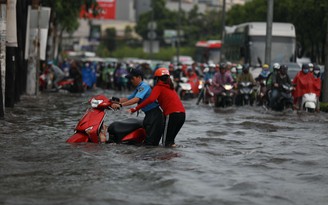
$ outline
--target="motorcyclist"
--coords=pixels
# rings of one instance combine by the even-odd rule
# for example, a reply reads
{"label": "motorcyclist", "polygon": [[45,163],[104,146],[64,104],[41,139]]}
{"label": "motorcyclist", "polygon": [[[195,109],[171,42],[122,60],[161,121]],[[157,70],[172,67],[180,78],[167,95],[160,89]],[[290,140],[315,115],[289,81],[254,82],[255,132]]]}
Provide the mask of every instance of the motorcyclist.
{"label": "motorcyclist", "polygon": [[194,95],[198,95],[199,91],[199,78],[195,71],[193,70],[195,69],[189,68],[187,70],[187,75],[188,81],[191,85],[192,89]]}
{"label": "motorcyclist", "polygon": [[233,78],[235,83],[237,80],[237,71],[236,66],[234,66],[230,69],[231,75]]}
{"label": "motorcyclist", "polygon": [[241,74],[242,72],[242,68],[244,67],[240,64],[239,63],[236,67],[237,71],[237,76]]}
{"label": "motorcyclist", "polygon": [[[249,71],[249,66],[248,64],[244,64],[242,68],[242,73],[239,75],[238,75],[236,83],[238,90],[240,87],[239,83],[240,84],[242,82],[251,82],[254,86],[256,83],[254,79],[252,74]],[[241,96],[239,92],[236,98],[236,103],[237,105],[241,105]],[[255,96],[253,92],[251,98],[251,105],[254,101]]]}
{"label": "motorcyclist", "polygon": [[[234,80],[233,79],[230,73],[231,72],[226,72],[227,67],[226,66],[223,62],[222,64],[221,62],[219,71],[214,74],[212,82],[213,83],[211,87],[211,91],[217,96],[218,95],[224,91],[224,85],[227,84],[233,85]],[[216,103],[218,103],[217,101]]]}
{"label": "motorcyclist", "polygon": [[313,74],[315,78],[321,78],[321,71],[319,65],[315,64],[317,65],[314,65]]}
{"label": "motorcyclist", "polygon": [[270,98],[270,107],[272,108],[276,108],[277,106],[277,102],[280,95],[281,90],[281,86],[284,84],[286,84],[290,85],[291,83],[290,77],[289,77],[287,72],[288,70],[288,66],[283,64],[282,66],[281,64],[279,71],[272,79],[272,84]]}
{"label": "motorcyclist", "polygon": [[205,83],[209,81],[209,80],[213,78],[214,74],[216,73],[215,69],[216,65],[212,63],[207,67],[206,66],[203,72],[204,72],[204,79]]}
{"label": "motorcyclist", "polygon": [[191,68],[195,74],[199,77],[201,77],[203,74],[199,68],[198,67],[196,62],[193,62],[191,66]]}
{"label": "motorcyclist", "polygon": [[219,71],[217,71],[214,75],[212,81],[213,79],[213,91],[215,94],[219,94],[220,93],[224,90],[222,86],[225,84],[231,84],[233,83],[233,79],[230,73],[226,72],[226,67],[224,63],[222,63],[221,62]]}
{"label": "motorcyclist", "polygon": [[272,82],[274,78],[275,80],[277,73],[278,73],[280,68],[280,64],[278,63],[274,63],[273,66],[273,71],[269,73],[268,77],[267,78],[267,79],[266,83],[267,87],[268,92],[271,88],[272,86]]}
{"label": "motorcyclist", "polygon": [[[204,95],[206,95],[210,92],[208,90],[212,84],[212,80],[215,73],[215,64],[210,64],[210,67],[209,67],[206,65],[204,65],[205,68],[203,69],[204,79],[204,86],[202,90],[201,90],[196,104],[198,105],[200,101],[204,98]],[[210,98],[205,98],[204,104],[213,103],[212,95],[211,97],[207,96]]]}
{"label": "motorcyclist", "polygon": [[179,84],[181,80],[181,77],[185,76],[184,75],[184,71],[183,73],[182,67],[183,67],[181,63],[179,62],[177,65],[175,70],[173,74],[170,74],[174,76],[173,77],[175,84],[175,89],[177,92],[179,88]]}
{"label": "motorcyclist", "polygon": [[270,75],[269,65],[268,64],[264,64],[262,67],[262,70],[260,74],[255,79],[259,86],[259,88],[257,96],[257,105],[259,106],[264,104],[267,98],[267,92],[266,94],[267,89],[266,86],[266,82],[268,78]]}
{"label": "motorcyclist", "polygon": [[256,81],[266,80],[270,74],[269,66],[268,64],[264,64],[262,67],[262,70],[258,77],[257,76]]}
{"label": "motorcyclist", "polygon": [[294,92],[293,90],[294,103],[293,101],[294,107],[294,109],[300,109],[303,94],[304,94],[310,91],[309,88],[312,87],[308,84],[312,84],[313,76],[310,72],[310,69],[309,64],[305,63],[303,65],[302,63],[301,71],[298,72],[294,78],[292,83],[296,86]]}
{"label": "motorcyclist", "polygon": [[[294,105],[295,109],[299,109],[301,108],[302,98],[304,94],[309,93],[315,93],[317,98],[318,100],[319,99],[321,92],[321,79],[314,76],[315,72],[317,73],[319,68],[314,68],[313,75],[310,71],[310,64],[302,64],[302,70],[299,72],[297,74],[293,80],[293,84],[295,84],[295,89],[293,93],[294,101]],[[317,102],[317,111],[319,110],[319,107]],[[316,101],[318,102],[319,100]]]}

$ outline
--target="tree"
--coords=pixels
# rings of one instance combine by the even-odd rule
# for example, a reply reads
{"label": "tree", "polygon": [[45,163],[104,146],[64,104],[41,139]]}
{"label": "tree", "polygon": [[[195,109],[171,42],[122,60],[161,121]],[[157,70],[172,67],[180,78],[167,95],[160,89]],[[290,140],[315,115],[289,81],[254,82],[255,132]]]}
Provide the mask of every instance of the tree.
{"label": "tree", "polygon": [[124,32],[124,38],[127,40],[131,40],[132,38],[132,34],[133,30],[131,26],[126,26]]}
{"label": "tree", "polygon": [[[59,0],[54,1],[52,0],[43,0],[42,2],[43,6],[51,7],[52,10],[50,20],[51,28],[50,32],[49,32],[53,39],[53,45],[60,44],[62,43],[56,40],[61,38],[64,32],[72,33],[79,27],[78,19],[80,18],[80,14],[82,7],[87,10],[91,10],[94,16],[98,15],[99,11],[98,5],[96,0],[81,0],[77,1]],[[58,46],[55,46],[51,49],[54,49]],[[52,51],[53,55],[56,51]],[[56,57],[52,55],[50,58]]]}
{"label": "tree", "polygon": [[114,28],[109,28],[107,29],[106,29],[105,33],[106,33],[104,41],[107,49],[111,52],[115,50],[116,48],[116,29]]}
{"label": "tree", "polygon": [[151,3],[151,10],[141,15],[140,15],[139,19],[135,28],[135,30],[143,39],[147,39],[148,31],[149,33],[148,24],[149,22],[154,21],[157,23],[157,28],[155,31],[157,35],[157,39],[159,39],[163,41],[163,37],[164,29],[176,29],[177,27],[177,23],[176,21],[177,17],[177,13],[169,10],[165,7],[165,0],[152,0]]}
{"label": "tree", "polygon": [[157,23],[157,27],[156,31],[157,37],[162,43],[164,42],[163,35],[165,29],[169,29],[178,30],[178,22],[177,20],[180,16],[181,22],[181,28],[184,34],[185,41],[181,43],[192,45],[194,45],[196,41],[202,39],[206,40],[212,38],[219,38],[219,33],[221,22],[221,15],[216,10],[209,11],[204,14],[200,13],[197,5],[192,8],[189,12],[181,11],[179,14],[178,11],[171,11],[166,8],[164,0],[152,0],[152,10],[141,15],[137,24],[135,28],[136,32],[144,39],[148,39],[147,35],[149,31],[147,26],[149,22],[153,19]]}
{"label": "tree", "polygon": [[243,5],[236,5],[234,6],[227,12],[226,25],[233,25],[240,24],[245,22],[258,21],[266,21],[267,14],[267,2],[262,0],[254,0],[249,2],[248,2]]}

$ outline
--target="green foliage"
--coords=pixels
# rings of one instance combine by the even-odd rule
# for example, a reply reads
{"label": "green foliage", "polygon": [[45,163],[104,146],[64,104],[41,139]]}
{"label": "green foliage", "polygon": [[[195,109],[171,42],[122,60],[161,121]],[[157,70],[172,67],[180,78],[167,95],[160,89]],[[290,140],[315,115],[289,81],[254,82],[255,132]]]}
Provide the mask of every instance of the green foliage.
{"label": "green foliage", "polygon": [[152,1],[153,10],[145,13],[140,16],[136,26],[135,30],[143,39],[147,39],[147,34],[149,31],[147,27],[148,23],[153,19],[157,23],[157,27],[156,32],[159,39],[162,45],[164,44],[163,35],[165,29],[177,30],[179,26],[179,19],[180,17],[181,29],[184,33],[184,37],[185,41],[181,42],[183,45],[190,46],[194,47],[195,43],[200,40],[208,40],[214,37],[218,40],[221,27],[221,14],[216,11],[209,11],[204,14],[199,13],[197,5],[190,12],[180,11],[182,12],[168,10],[165,6],[165,1],[162,0],[158,1]]}
{"label": "green foliage", "polygon": [[79,25],[78,21],[81,9],[83,5],[87,8],[86,9],[92,8],[92,11],[94,15],[98,14],[97,4],[96,0],[82,0],[84,1],[78,0],[54,0],[43,0],[41,5],[51,7],[52,11],[52,16],[51,20],[54,25],[59,27],[61,31],[65,31],[69,33],[71,33],[77,29]]}
{"label": "green foliage", "polygon": [[116,29],[114,28],[109,28],[107,29],[106,29],[105,33],[106,33],[103,41],[104,41],[105,44],[107,49],[110,51],[114,51],[116,48]]}
{"label": "green foliage", "polygon": [[111,55],[111,54],[107,47],[105,46],[107,45],[102,44],[98,46],[96,51],[96,55],[100,57],[107,57]]}
{"label": "green foliage", "polygon": [[328,103],[322,102],[320,104],[320,110],[324,112],[328,112]]}
{"label": "green foliage", "polygon": [[259,0],[254,0],[246,3],[242,6],[240,5],[236,5],[231,8],[231,10],[227,12],[226,26],[227,25],[233,25],[240,24],[245,22],[258,21],[266,21],[267,7],[267,1]]}

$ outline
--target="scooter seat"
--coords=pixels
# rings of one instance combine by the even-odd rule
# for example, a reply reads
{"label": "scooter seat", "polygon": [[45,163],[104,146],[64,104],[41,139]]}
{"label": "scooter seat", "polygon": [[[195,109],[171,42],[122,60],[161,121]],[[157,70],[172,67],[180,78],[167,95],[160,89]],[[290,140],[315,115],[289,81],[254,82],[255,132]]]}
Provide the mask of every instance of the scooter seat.
{"label": "scooter seat", "polygon": [[110,137],[111,138],[115,141],[113,142],[119,143],[123,137],[137,129],[142,127],[143,125],[143,121],[140,119],[133,118],[129,118],[121,121],[116,121],[110,124],[108,128],[108,132]]}

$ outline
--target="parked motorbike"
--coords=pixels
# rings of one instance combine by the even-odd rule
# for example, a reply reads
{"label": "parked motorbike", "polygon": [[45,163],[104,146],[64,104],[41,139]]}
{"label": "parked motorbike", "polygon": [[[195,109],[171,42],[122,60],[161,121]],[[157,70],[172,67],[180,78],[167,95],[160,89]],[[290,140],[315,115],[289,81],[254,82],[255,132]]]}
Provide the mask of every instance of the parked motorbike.
{"label": "parked motorbike", "polygon": [[74,79],[70,78],[65,78],[67,79],[64,79],[58,82],[57,85],[57,89],[59,89],[66,90],[71,92],[73,89],[74,83]]}
{"label": "parked motorbike", "polygon": [[216,96],[215,107],[223,107],[232,106],[233,104],[233,100],[234,94],[233,89],[233,85],[229,84],[225,84],[221,86],[225,89],[222,92],[217,95]]}
{"label": "parked motorbike", "polygon": [[142,143],[146,136],[145,130],[142,126],[142,121],[134,118],[130,118],[126,120],[121,121],[117,121],[110,124],[107,131],[107,126],[104,125],[104,120],[106,116],[106,110],[113,108],[109,107],[114,103],[114,99],[110,100],[103,95],[98,95],[91,98],[88,102],[91,107],[87,109],[85,113],[78,123],[75,128],[75,132],[72,136],[67,139],[66,143],[79,143],[83,142],[102,143],[109,143],[113,142],[118,143],[133,144]]}
{"label": "parked motorbike", "polygon": [[304,110],[308,112],[314,112],[316,110],[317,106],[317,100],[318,100],[315,93],[307,93],[302,96],[302,105],[301,103],[303,110]]}
{"label": "parked motorbike", "polygon": [[39,76],[39,82],[40,90],[45,90],[54,91],[65,90],[71,92],[75,92],[76,88],[75,82],[73,78],[64,78],[61,80],[57,82],[53,82],[53,81],[50,76],[46,74],[43,74]]}
{"label": "parked motorbike", "polygon": [[[281,88],[275,106],[271,107],[272,109],[276,111],[280,111],[284,110],[288,108],[292,108],[293,104],[293,101],[292,92],[294,89],[294,87],[292,85],[288,84],[283,84],[279,87]],[[271,99],[270,100],[271,102]]]}
{"label": "parked motorbike", "polygon": [[252,82],[240,82],[238,85],[239,94],[238,95],[238,100],[237,104],[241,106],[246,105],[253,105],[254,99],[253,100],[254,84],[253,86]]}

